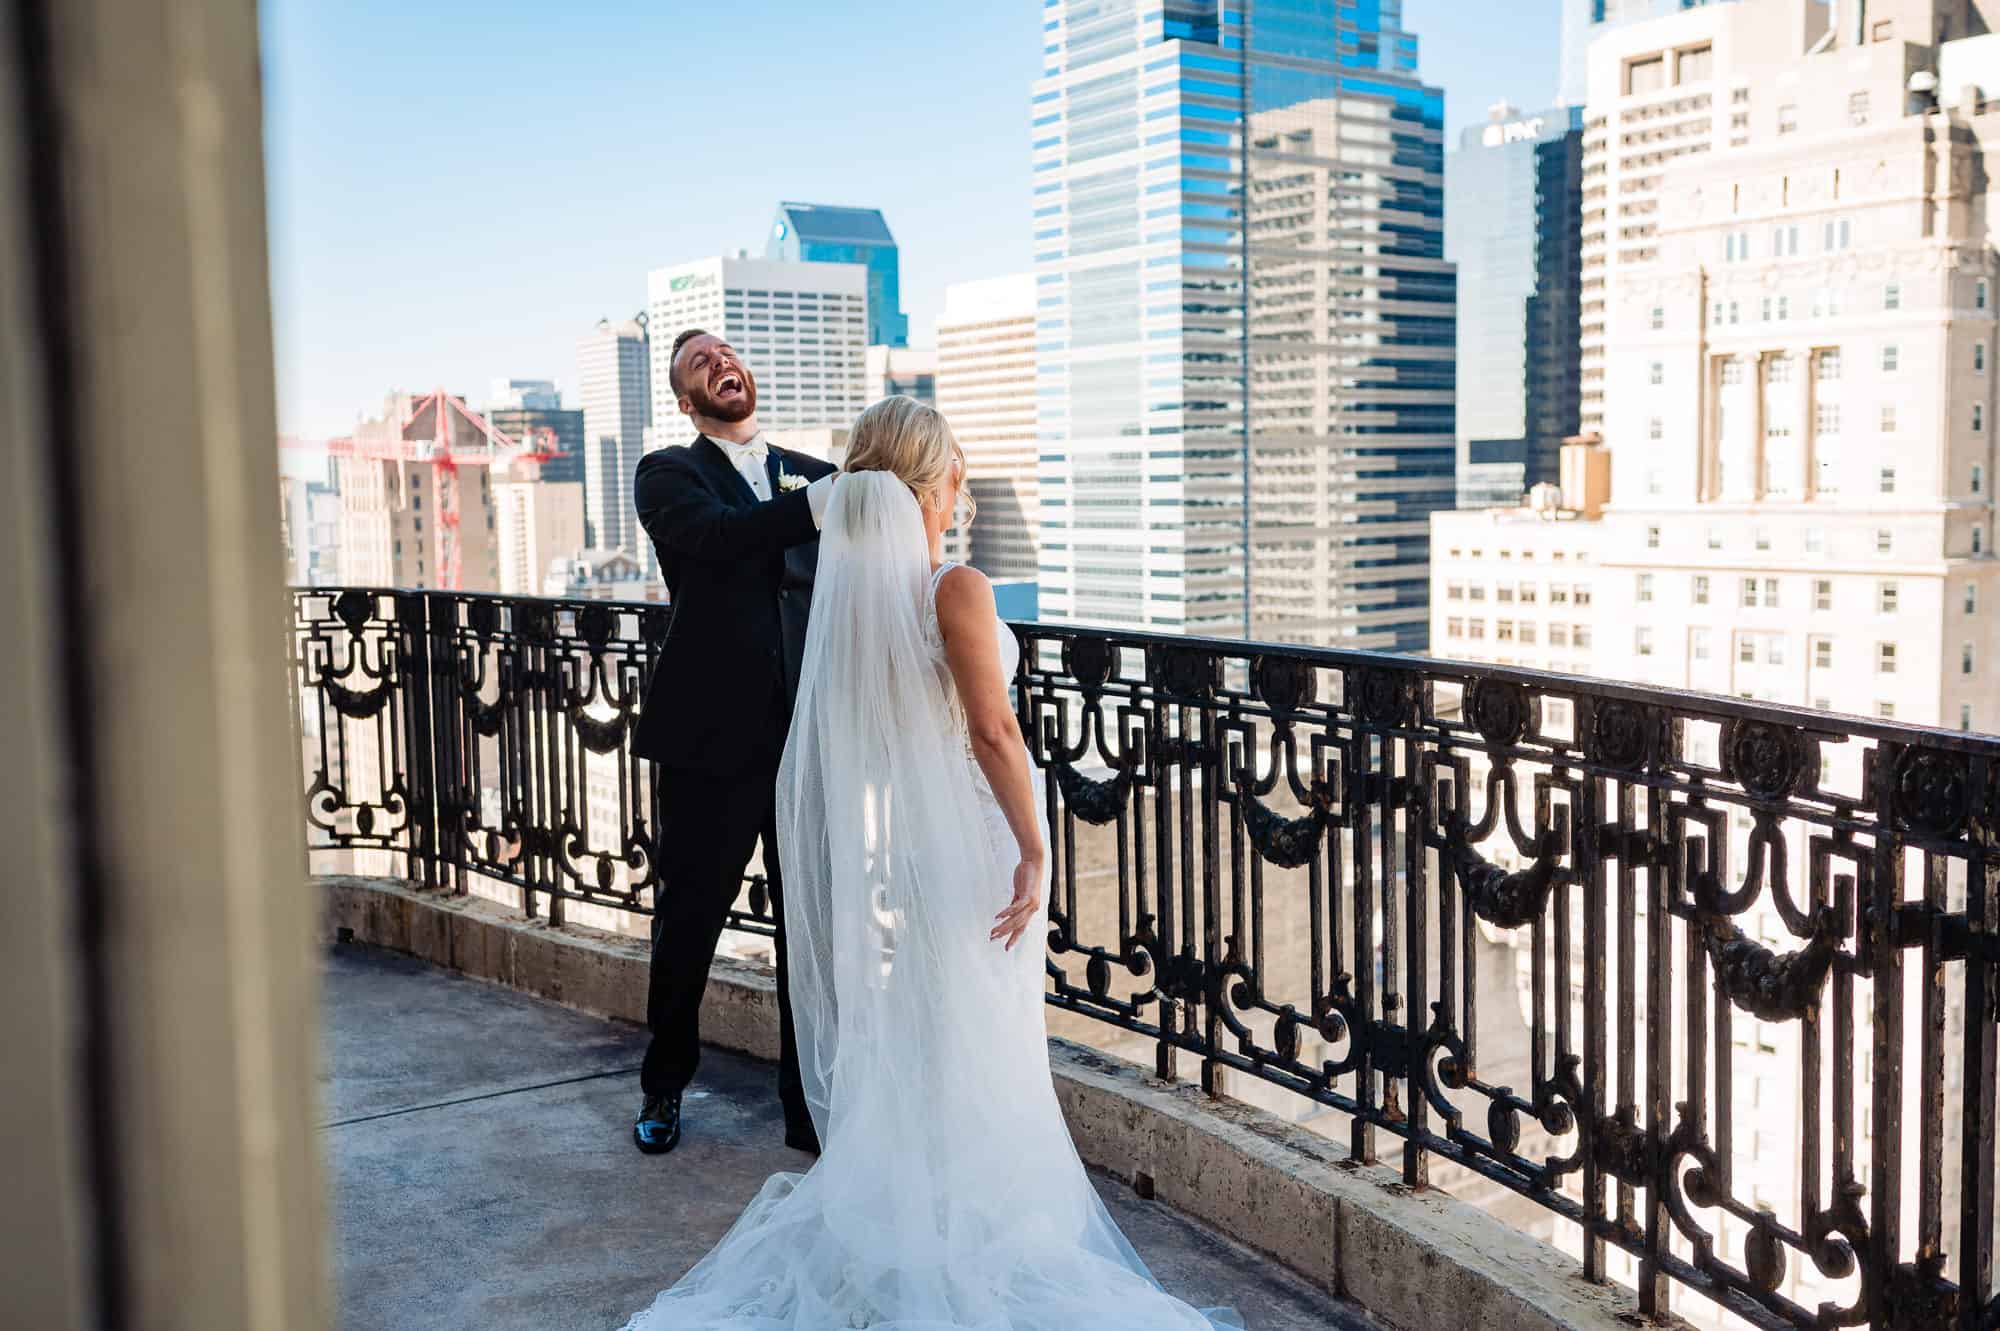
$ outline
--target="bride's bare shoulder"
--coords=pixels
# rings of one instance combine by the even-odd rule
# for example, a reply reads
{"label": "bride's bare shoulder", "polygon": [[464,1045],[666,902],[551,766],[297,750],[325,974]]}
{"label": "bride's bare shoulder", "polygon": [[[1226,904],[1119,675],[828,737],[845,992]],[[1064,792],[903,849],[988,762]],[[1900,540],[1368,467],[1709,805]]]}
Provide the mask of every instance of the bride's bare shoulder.
{"label": "bride's bare shoulder", "polygon": [[954,621],[970,621],[976,616],[992,617],[995,613],[995,599],[990,581],[981,571],[968,565],[958,564],[947,568],[937,581],[936,602],[940,625],[948,630]]}

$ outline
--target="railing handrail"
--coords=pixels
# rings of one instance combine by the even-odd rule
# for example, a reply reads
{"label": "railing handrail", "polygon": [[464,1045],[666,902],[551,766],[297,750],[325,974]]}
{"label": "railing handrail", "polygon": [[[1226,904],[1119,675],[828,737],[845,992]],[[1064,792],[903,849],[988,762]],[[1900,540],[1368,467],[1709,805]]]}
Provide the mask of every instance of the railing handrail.
{"label": "railing handrail", "polygon": [[[1401,1139],[1404,1182],[1424,1186],[1436,1161],[1499,1185],[1581,1228],[1586,1277],[1607,1279],[1610,1252],[1630,1254],[1644,1311],[1665,1315],[1670,1286],[1696,1291],[1761,1327],[1892,1326],[1984,1331],[2000,1323],[1992,1269],[2000,969],[2000,738],[1654,686],[1377,652],[1018,621],[1017,711],[1049,799],[1051,866],[1049,1005],[1149,1042],[1161,1077],[1192,1055],[1209,1090],[1227,1071],[1345,1113],[1353,1159],[1373,1161],[1378,1131]],[[294,683],[308,719],[308,819],[317,848],[389,852],[425,885],[464,891],[474,877],[513,885],[529,915],[586,902],[644,913],[657,882],[658,788],[625,743],[671,613],[663,603],[366,588],[295,590]],[[1798,1213],[1784,1219],[1734,1182],[1734,1048],[1751,1021],[1799,1092],[1781,1147]],[[1517,965],[1530,1011],[1480,1010],[1482,966]],[[1786,1291],[1793,1270],[1830,1286],[1859,1273],[1851,1305],[1823,1314]],[[769,933],[768,907],[756,882],[734,927]],[[589,804],[591,763],[614,792],[605,829]],[[1691,754],[1696,722],[1714,728],[1714,760]],[[1855,782],[1828,786],[1829,762],[1853,758]],[[1553,727],[1537,698],[1569,704]],[[1079,872],[1092,853],[1110,874]]]}

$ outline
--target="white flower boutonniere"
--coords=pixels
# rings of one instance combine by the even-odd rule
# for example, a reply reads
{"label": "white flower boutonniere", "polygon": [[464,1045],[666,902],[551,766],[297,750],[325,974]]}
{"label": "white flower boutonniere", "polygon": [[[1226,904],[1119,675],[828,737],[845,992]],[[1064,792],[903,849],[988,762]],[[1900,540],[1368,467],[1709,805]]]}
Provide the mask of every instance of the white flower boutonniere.
{"label": "white flower boutonniere", "polygon": [[810,483],[807,477],[790,473],[781,469],[778,474],[778,487],[781,492],[789,492],[804,488]]}

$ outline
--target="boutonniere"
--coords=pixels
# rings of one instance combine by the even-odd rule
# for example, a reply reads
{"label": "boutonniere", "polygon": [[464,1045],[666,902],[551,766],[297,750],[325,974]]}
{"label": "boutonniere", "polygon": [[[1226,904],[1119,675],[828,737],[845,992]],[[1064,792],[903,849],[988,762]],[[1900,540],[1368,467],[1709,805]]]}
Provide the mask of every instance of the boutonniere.
{"label": "boutonniere", "polygon": [[781,466],[779,470],[777,479],[778,487],[781,492],[791,492],[805,487],[810,483],[808,478],[785,471]]}

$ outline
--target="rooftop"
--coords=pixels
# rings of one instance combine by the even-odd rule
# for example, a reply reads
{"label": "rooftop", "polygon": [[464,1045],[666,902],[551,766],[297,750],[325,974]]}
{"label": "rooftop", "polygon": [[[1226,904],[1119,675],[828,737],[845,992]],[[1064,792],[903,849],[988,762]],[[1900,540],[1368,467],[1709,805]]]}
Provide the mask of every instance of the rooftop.
{"label": "rooftop", "polygon": [[[477,1327],[482,1331],[554,1331],[616,1327],[674,1281],[714,1244],[771,1172],[806,1167],[807,1157],[785,1148],[771,1065],[710,1049],[687,1105],[687,1136],[668,1158],[641,1158],[628,1141],[644,1033],[385,951],[348,943],[325,954],[321,1101],[334,1223],[337,1291],[342,1331],[404,1331],[417,1326]],[[1361,1331],[1375,1322],[1265,1259],[1114,1180],[1097,1175],[1099,1189],[1117,1221],[1166,1287],[1199,1306],[1233,1305],[1257,1331]]]}

